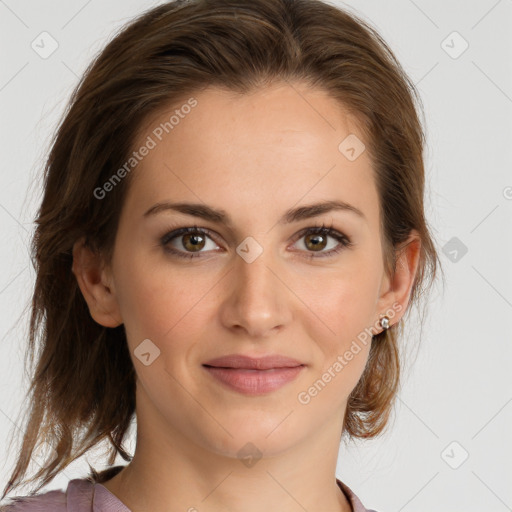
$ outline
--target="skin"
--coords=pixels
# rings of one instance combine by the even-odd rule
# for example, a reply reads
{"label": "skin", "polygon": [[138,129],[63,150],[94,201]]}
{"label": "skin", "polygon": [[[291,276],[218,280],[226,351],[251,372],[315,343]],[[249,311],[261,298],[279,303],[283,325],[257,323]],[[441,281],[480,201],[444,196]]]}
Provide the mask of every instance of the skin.
{"label": "skin", "polygon": [[[365,368],[370,348],[369,341],[307,405],[296,398],[323,375],[366,327],[376,326],[381,315],[401,305],[390,324],[398,322],[406,310],[418,264],[420,242],[415,231],[400,257],[393,280],[385,274],[382,257],[378,195],[367,150],[351,162],[337,147],[349,133],[365,141],[356,123],[338,102],[320,90],[301,84],[280,83],[243,96],[212,87],[194,95],[199,104],[141,161],[123,207],[111,266],[76,241],[73,269],[94,321],[111,328],[124,323],[137,377],[137,446],[132,463],[104,485],[133,511],[216,511],[259,512],[268,510],[349,512],[352,508],[334,480],[346,401]],[[299,376],[280,389],[260,396],[246,396],[226,388],[206,372],[201,363],[234,352],[248,355],[283,354],[307,364]],[[196,259],[182,259],[165,251],[158,240],[173,229],[196,226],[210,230]],[[225,211],[232,219],[232,227],[169,210],[144,218],[144,212],[160,201],[203,203]],[[286,225],[278,222],[287,209],[329,200],[342,200],[362,210],[364,219],[348,211],[333,211]],[[317,255],[340,245],[336,238],[320,236],[321,248],[316,250],[301,231],[324,223],[348,237],[354,245],[324,258]],[[247,236],[253,237],[264,250],[252,263],[247,263],[235,250]],[[175,105],[153,115],[141,129],[137,149],[158,124],[169,119]],[[160,355],[146,367],[133,352],[147,338],[160,350]],[[263,455],[251,468],[242,463],[237,453],[250,441]],[[182,236],[167,244],[182,252],[195,254]]]}

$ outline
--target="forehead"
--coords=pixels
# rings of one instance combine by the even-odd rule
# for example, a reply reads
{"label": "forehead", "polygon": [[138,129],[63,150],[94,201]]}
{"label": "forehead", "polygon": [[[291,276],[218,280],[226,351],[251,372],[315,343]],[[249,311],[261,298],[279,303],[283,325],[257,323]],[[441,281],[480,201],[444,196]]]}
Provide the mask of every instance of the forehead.
{"label": "forehead", "polygon": [[366,144],[357,119],[349,114],[343,105],[322,90],[312,89],[305,85],[285,83],[256,90],[248,94],[241,94],[211,86],[193,95],[194,107],[187,99],[162,109],[150,116],[141,127],[135,147],[139,148],[151,139],[152,148],[136,167],[134,185],[129,192],[130,207],[140,211],[161,200],[186,200],[201,201],[228,209],[227,204],[237,209],[254,208],[260,210],[263,202],[270,208],[287,209],[299,202],[310,203],[317,200],[340,199],[359,203],[357,208],[369,210],[362,204],[378,199],[368,151],[363,151],[355,160],[347,158],[343,143],[349,135],[359,142],[358,152]]}

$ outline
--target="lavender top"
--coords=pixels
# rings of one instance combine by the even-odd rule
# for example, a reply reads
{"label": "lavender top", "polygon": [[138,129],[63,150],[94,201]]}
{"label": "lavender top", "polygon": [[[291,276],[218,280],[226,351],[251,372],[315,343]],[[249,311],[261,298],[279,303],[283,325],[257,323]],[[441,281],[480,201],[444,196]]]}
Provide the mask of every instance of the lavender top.
{"label": "lavender top", "polygon": [[[131,510],[106,488],[101,484],[84,478],[82,479],[74,479],[69,482],[66,491],[54,490],[31,496],[19,496],[12,498],[10,503],[0,508],[0,512],[131,512]],[[336,479],[338,485],[347,498],[352,507],[353,512],[377,512],[366,508],[348,486]]]}

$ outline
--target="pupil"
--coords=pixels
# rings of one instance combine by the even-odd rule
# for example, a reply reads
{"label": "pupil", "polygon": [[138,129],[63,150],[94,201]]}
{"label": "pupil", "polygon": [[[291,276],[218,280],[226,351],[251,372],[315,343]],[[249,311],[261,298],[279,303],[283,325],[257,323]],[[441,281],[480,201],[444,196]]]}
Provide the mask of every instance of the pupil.
{"label": "pupil", "polygon": [[[323,235],[314,234],[312,235],[308,235],[308,242],[313,244],[313,248],[318,248],[322,249],[325,244],[323,239],[324,239]],[[322,241],[317,240],[322,238]]]}
{"label": "pupil", "polygon": [[[185,235],[184,247],[187,248],[197,249],[201,249],[204,245],[204,243],[202,235],[193,235],[188,234],[190,235]],[[190,247],[187,247],[187,244],[190,244]]]}

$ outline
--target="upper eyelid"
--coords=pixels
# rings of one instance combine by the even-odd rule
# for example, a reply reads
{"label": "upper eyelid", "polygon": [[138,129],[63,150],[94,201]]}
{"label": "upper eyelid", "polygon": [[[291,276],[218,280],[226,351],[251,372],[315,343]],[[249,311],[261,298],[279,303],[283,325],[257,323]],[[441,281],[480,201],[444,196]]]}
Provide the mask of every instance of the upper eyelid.
{"label": "upper eyelid", "polygon": [[[215,240],[215,236],[220,236],[217,232],[208,228],[197,226],[184,226],[180,228],[171,229],[162,236],[160,240],[166,240],[167,243],[188,233],[195,231],[203,233],[208,236],[217,244],[219,243]],[[332,231],[339,234],[343,238],[350,243],[351,239],[343,232],[333,227],[333,222],[327,225],[324,223],[321,225],[315,225],[306,227],[298,231],[294,236],[294,243],[301,238],[307,233],[311,231],[318,230]],[[328,236],[334,237],[334,235],[327,233]]]}
{"label": "upper eyelid", "polygon": [[199,227],[191,226],[184,226],[180,228],[171,229],[165,232],[165,233],[161,238],[161,240],[167,240],[167,243],[176,238],[178,238],[190,232],[198,232],[203,233],[213,239],[217,243],[213,237],[216,236],[220,236],[215,231],[208,228]]}

